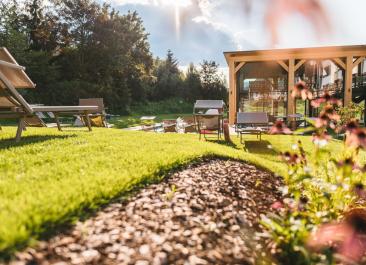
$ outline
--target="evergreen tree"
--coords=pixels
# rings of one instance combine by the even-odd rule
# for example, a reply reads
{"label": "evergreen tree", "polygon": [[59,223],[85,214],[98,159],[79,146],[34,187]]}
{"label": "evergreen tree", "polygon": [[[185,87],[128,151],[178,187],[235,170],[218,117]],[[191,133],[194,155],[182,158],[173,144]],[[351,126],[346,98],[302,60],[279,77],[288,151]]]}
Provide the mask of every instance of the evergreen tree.
{"label": "evergreen tree", "polygon": [[199,99],[202,99],[202,86],[199,72],[198,71],[195,67],[193,63],[191,63],[188,68],[184,82],[184,99],[189,102],[192,102]]}
{"label": "evergreen tree", "polygon": [[166,59],[163,61],[159,61],[161,60],[156,61],[156,69],[154,73],[156,77],[156,82],[154,92],[154,99],[158,99],[161,100],[174,97],[178,97],[182,96],[183,88],[183,84],[182,75],[178,67],[178,63],[177,59],[175,59],[173,54],[171,50],[168,50]]}
{"label": "evergreen tree", "polygon": [[220,75],[218,70],[220,66],[214,61],[210,61],[204,60],[201,64],[200,76],[202,84],[202,97],[205,99],[222,99],[226,101],[228,95],[226,86],[224,82],[224,78]]}

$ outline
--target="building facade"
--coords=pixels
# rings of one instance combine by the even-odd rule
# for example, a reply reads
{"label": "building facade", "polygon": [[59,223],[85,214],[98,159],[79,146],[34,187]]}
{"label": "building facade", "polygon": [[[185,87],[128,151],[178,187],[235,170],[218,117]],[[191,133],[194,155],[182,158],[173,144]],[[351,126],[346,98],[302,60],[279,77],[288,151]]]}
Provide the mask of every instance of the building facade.
{"label": "building facade", "polygon": [[316,98],[327,92],[343,100],[345,106],[353,101],[357,103],[366,102],[366,46],[362,45],[346,46],[268,50],[225,52],[224,54],[229,67],[229,123],[234,125],[237,112],[266,112],[275,117],[283,117],[293,114],[299,114],[311,117],[317,115],[316,110],[311,107],[309,102],[293,99],[290,95],[291,90],[298,81],[303,80],[312,90]]}

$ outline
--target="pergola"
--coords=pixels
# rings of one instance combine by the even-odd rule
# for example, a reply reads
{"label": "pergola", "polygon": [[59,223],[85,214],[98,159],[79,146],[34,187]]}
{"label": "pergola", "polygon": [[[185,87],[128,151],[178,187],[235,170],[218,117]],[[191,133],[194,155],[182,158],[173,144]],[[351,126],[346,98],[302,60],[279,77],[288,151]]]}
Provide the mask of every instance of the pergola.
{"label": "pergola", "polygon": [[[344,71],[344,105],[348,105],[352,100],[352,87],[353,71],[359,64],[365,60],[366,54],[366,45],[355,45],[353,46],[342,46],[322,47],[306,48],[284,49],[245,51],[225,52],[224,54],[229,67],[229,123],[234,125],[236,118],[236,114],[238,110],[238,72],[247,64],[253,62],[274,62],[281,66],[288,74],[287,82],[288,80],[287,88],[288,92],[295,86],[295,75],[297,70],[309,60],[330,60]],[[290,96],[288,96],[287,103],[287,115],[295,114],[295,100]],[[262,70],[258,69],[259,73]]]}

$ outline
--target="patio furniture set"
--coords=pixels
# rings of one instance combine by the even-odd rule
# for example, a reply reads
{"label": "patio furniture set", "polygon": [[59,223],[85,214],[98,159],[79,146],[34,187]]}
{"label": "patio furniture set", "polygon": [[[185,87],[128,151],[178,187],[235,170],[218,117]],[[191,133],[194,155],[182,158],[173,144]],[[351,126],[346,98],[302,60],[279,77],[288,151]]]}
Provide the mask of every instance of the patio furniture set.
{"label": "patio furniture set", "polygon": [[[35,88],[35,85],[27,75],[24,67],[19,65],[6,48],[0,48],[0,118],[5,119],[18,119],[18,127],[15,138],[17,142],[21,139],[22,132],[29,126],[45,127],[50,126],[43,121],[50,118],[55,122],[59,131],[62,131],[60,117],[69,116],[76,116],[79,120],[80,125],[84,125],[91,131],[92,125],[100,127],[108,127],[103,99],[101,98],[87,99],[79,99],[79,106],[56,106],[30,105],[16,89]],[[160,125],[162,128],[163,132],[180,132],[185,133],[198,132],[200,140],[204,136],[206,140],[208,135],[216,135],[219,140],[224,132],[224,127],[225,121],[224,117],[225,103],[221,100],[197,100],[194,106],[193,113],[193,117],[174,120],[164,120]],[[243,135],[250,134],[255,134],[260,141],[262,134],[268,131],[270,125],[268,114],[259,112],[243,113],[238,112],[235,130],[243,143]],[[145,131],[157,130],[158,126],[154,124],[155,116],[145,116],[141,118],[141,128]],[[290,119],[299,120],[299,117],[294,117]]]}
{"label": "patio furniture set", "polygon": [[43,127],[47,126],[43,119],[47,115],[54,120],[57,126],[58,130],[62,131],[59,117],[64,116],[72,116],[76,115],[80,117],[83,123],[91,132],[92,128],[92,123],[100,119],[100,123],[106,126],[105,114],[103,100],[101,99],[80,99],[79,106],[56,106],[30,105],[16,89],[35,88],[35,84],[30,79],[25,72],[25,68],[19,65],[6,48],[0,48],[0,118],[5,119],[18,119],[18,128],[16,134],[16,141],[19,142],[23,131],[25,130],[27,126],[34,126]]}

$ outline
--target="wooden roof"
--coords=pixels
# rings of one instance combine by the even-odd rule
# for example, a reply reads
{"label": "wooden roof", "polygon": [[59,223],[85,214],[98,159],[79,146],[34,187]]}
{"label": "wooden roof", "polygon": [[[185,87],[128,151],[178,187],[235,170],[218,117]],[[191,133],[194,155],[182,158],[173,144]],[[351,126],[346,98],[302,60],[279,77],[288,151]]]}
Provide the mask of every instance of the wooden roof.
{"label": "wooden roof", "polygon": [[297,59],[325,59],[338,58],[350,56],[366,56],[366,45],[352,45],[348,46],[331,46],[315,47],[299,48],[277,49],[258,50],[244,51],[234,51],[224,52],[227,63],[232,60],[237,62],[242,61],[263,61]]}

